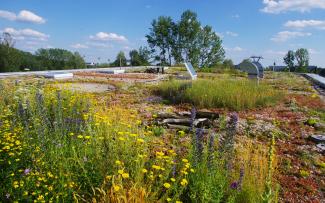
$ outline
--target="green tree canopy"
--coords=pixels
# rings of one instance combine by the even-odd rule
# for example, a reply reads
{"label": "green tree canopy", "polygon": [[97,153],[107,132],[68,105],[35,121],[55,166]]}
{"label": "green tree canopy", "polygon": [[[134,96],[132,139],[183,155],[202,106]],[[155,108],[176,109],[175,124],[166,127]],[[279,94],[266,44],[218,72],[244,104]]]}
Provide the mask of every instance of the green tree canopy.
{"label": "green tree canopy", "polygon": [[122,66],[127,66],[127,60],[124,52],[122,51],[121,51],[117,54],[116,59],[112,64],[112,66],[117,66],[115,67]]}
{"label": "green tree canopy", "polygon": [[154,19],[151,24],[150,32],[147,36],[146,34],[147,41],[150,47],[157,52],[158,52],[158,56],[157,59],[161,59],[159,60],[161,64],[166,64],[171,65],[172,63],[172,46],[174,42],[174,33],[173,35],[175,24],[171,17],[161,16],[157,18],[159,19]]}
{"label": "green tree canopy", "polygon": [[306,71],[307,66],[308,68],[309,62],[309,54],[308,50],[304,48],[302,48],[298,49],[295,53],[295,57],[297,61],[298,70],[299,72],[304,71]]}
{"label": "green tree canopy", "polygon": [[206,26],[200,30],[198,38],[198,45],[199,49],[197,54],[199,59],[198,64],[199,67],[211,67],[215,66],[223,61],[225,56],[225,52],[221,45],[223,43],[222,42],[219,36],[213,31],[211,26]]}
{"label": "green tree canopy", "polygon": [[294,67],[295,55],[294,51],[290,50],[289,50],[285,57],[284,56],[284,60],[283,58],[285,64],[286,64],[290,71],[294,71]]}
{"label": "green tree canopy", "polygon": [[155,53],[155,60],[164,65],[165,64],[171,65],[172,63],[191,62],[194,67],[212,67],[223,61],[225,53],[222,47],[222,41],[218,35],[213,30],[211,26],[207,26],[201,27],[201,23],[197,20],[197,14],[189,10],[187,10],[182,14],[179,22],[175,23],[171,17],[161,16],[154,20],[151,25],[150,32],[147,36],[147,41],[150,47]]}
{"label": "green tree canopy", "polygon": [[139,50],[131,50],[129,53],[131,64],[133,66],[145,66],[151,64],[149,63],[150,57],[150,51],[145,47],[140,47]]}

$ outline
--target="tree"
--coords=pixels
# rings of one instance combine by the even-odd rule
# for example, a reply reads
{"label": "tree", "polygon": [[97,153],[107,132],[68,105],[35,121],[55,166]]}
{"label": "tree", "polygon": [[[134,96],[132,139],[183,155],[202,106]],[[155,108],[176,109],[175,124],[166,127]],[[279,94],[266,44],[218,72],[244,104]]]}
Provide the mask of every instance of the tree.
{"label": "tree", "polygon": [[173,31],[175,30],[175,24],[172,19],[171,17],[161,16],[157,19],[153,20],[151,24],[150,32],[147,36],[146,34],[147,41],[151,49],[158,53],[159,54],[155,56],[158,60],[159,58],[160,64],[164,65],[166,64],[171,65],[172,63],[172,47],[174,39],[174,35]]}
{"label": "tree", "polygon": [[147,48],[143,47],[140,47],[139,50],[131,50],[129,53],[131,64],[133,66],[145,66],[151,64],[149,63],[150,57],[150,52]]}
{"label": "tree", "polygon": [[212,67],[217,65],[217,64],[222,62],[225,56],[225,52],[221,45],[222,42],[218,35],[213,31],[211,26],[206,26],[200,30],[198,37],[198,45],[197,43],[199,53],[198,58],[199,56],[198,66],[201,67]]}
{"label": "tree", "polygon": [[284,60],[283,58],[285,64],[286,64],[290,71],[294,71],[294,67],[295,53],[291,50],[289,50],[285,57],[284,56]]}
{"label": "tree", "polygon": [[295,57],[297,61],[298,69],[299,72],[306,71],[307,66],[308,68],[309,62],[309,53],[307,49],[302,48],[298,49],[295,53]]}
{"label": "tree", "polygon": [[0,72],[17,71],[18,71],[19,63],[19,51],[13,48],[14,44],[14,41],[10,34],[6,32],[4,32],[0,38]]}
{"label": "tree", "polygon": [[117,55],[116,59],[112,64],[112,65],[117,67],[120,66],[120,67],[123,66],[127,66],[127,60],[123,51],[120,51]]}
{"label": "tree", "polygon": [[142,47],[142,45],[139,49],[139,55],[142,62],[142,65],[150,65],[150,61],[152,57],[152,52],[146,47]]}
{"label": "tree", "polygon": [[223,62],[223,67],[229,69],[230,69],[234,68],[234,64],[232,60],[230,59],[225,59]]}
{"label": "tree", "polygon": [[140,66],[142,62],[141,61],[139,54],[140,53],[136,50],[132,50],[129,52],[130,60],[130,64],[133,66]]}
{"label": "tree", "polygon": [[181,15],[181,19],[179,23],[178,24],[178,31],[180,44],[180,48],[182,52],[183,57],[186,62],[191,62],[193,66],[198,66],[199,64],[199,60],[200,50],[198,44],[199,34],[201,30],[201,25],[199,21],[197,19],[197,14],[189,10],[187,10]]}
{"label": "tree", "polygon": [[14,47],[15,42],[11,35],[9,35],[11,34],[7,32],[3,32],[2,37],[0,37],[0,42],[3,46],[4,45],[8,47],[12,47],[10,48]]}

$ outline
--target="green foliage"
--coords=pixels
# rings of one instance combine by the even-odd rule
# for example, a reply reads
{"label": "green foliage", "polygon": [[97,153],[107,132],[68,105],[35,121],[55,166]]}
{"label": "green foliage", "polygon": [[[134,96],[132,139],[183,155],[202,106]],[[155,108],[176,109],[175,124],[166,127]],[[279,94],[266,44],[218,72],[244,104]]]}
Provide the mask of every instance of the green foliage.
{"label": "green foliage", "polygon": [[252,108],[261,107],[273,104],[279,100],[282,94],[269,86],[264,84],[257,85],[256,82],[247,80],[230,80],[228,79],[212,80],[201,79],[193,82],[188,82],[173,80],[161,83],[155,90],[156,93],[175,103],[190,103],[203,108],[226,108],[236,110],[248,109]]}
{"label": "green foliage", "polygon": [[308,67],[309,63],[309,54],[308,50],[304,48],[302,48],[298,49],[295,53],[295,57],[297,61],[298,69],[297,67],[297,72],[306,72],[306,67]]}
{"label": "green foliage", "polygon": [[150,61],[149,63],[150,57],[150,51],[145,47],[140,47],[139,50],[131,50],[129,53],[131,64],[133,66],[143,66],[150,65]]}
{"label": "green foliage", "polygon": [[284,60],[283,58],[285,64],[286,64],[290,71],[293,71],[294,69],[294,65],[295,55],[294,51],[290,50],[289,50],[285,57],[284,56]]}
{"label": "green foliage", "polygon": [[315,126],[313,125],[317,124],[318,121],[317,120],[313,118],[309,118],[306,122],[306,124],[310,126]]}
{"label": "green foliage", "polygon": [[157,56],[156,57],[162,66],[163,65],[171,65],[172,61],[172,48],[174,41],[174,33],[173,33],[175,29],[174,27],[176,26],[171,17],[161,16],[157,19],[153,20],[151,24],[150,32],[147,36],[146,34],[147,41],[150,47],[154,50],[159,52]]}
{"label": "green foliage", "polygon": [[36,70],[58,70],[84,68],[86,67],[84,60],[78,52],[72,53],[69,51],[62,49],[39,49],[34,55],[30,53],[19,50],[8,45],[13,43],[8,39],[0,42],[0,72],[4,72],[23,71],[27,69],[35,71]]}
{"label": "green foliage", "polygon": [[194,67],[211,67],[221,62],[224,58],[225,53],[221,45],[222,42],[219,36],[213,31],[211,26],[207,26],[201,27],[201,23],[197,20],[197,14],[187,9],[181,16],[181,20],[175,23],[171,17],[160,16],[157,20],[153,20],[151,25],[150,32],[146,37],[149,45],[156,54],[155,58],[163,65],[171,65],[173,60],[177,64],[184,62],[184,61],[192,63]]}
{"label": "green foliage", "polygon": [[123,51],[120,51],[117,55],[116,60],[110,65],[117,67],[123,66],[127,66],[127,60]]}
{"label": "green foliage", "polygon": [[233,69],[234,68],[234,64],[232,60],[230,59],[225,59],[223,62],[223,67],[226,68]]}
{"label": "green foliage", "polygon": [[[200,29],[198,38],[199,56],[198,67],[213,67],[215,66],[223,60],[225,56],[225,52],[221,45],[222,41],[218,35],[213,31],[211,26],[206,26],[202,28],[204,29]],[[227,63],[231,61],[226,61],[226,66],[227,65],[229,65],[229,69],[233,67],[233,64],[227,64]]]}
{"label": "green foliage", "polygon": [[78,52],[73,53],[67,50],[54,48],[50,48],[52,49],[41,49],[37,50],[35,54],[37,58],[40,62],[44,70],[56,70],[73,69],[86,68],[86,66],[84,60],[80,55]]}

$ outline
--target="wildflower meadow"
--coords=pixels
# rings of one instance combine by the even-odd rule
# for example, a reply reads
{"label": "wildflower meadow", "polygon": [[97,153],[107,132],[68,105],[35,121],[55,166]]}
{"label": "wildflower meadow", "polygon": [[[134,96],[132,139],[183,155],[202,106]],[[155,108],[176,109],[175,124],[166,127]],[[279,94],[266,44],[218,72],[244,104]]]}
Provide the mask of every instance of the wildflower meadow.
{"label": "wildflower meadow", "polygon": [[[154,114],[145,120],[136,109],[127,109],[120,105],[107,106],[107,101],[93,94],[70,91],[68,88],[58,88],[53,84],[40,81],[15,83],[10,81],[1,81],[0,86],[0,109],[2,113],[0,119],[0,180],[2,184],[0,188],[0,202],[177,202],[272,202],[276,196],[274,184],[272,182],[273,160],[273,147],[268,154],[267,149],[247,144],[234,148],[238,114],[234,113],[219,117],[220,127],[207,133],[202,129],[193,127],[190,132],[178,131],[164,131],[157,136],[154,132],[155,126],[149,123],[155,118]],[[196,108],[192,107],[191,115],[193,122],[196,116]]]}

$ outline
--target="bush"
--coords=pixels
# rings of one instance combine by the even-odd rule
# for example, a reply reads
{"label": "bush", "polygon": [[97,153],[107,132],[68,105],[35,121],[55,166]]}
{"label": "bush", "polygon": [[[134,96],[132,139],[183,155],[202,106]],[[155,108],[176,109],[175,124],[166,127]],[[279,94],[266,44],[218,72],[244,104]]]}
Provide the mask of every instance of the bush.
{"label": "bush", "polygon": [[247,80],[232,80],[228,79],[212,80],[201,79],[196,81],[190,82],[173,80],[161,83],[156,88],[153,93],[160,95],[174,103],[190,103],[196,106],[204,108],[227,108],[233,110],[240,110],[267,106],[275,103],[279,99],[281,98],[281,94],[268,85],[263,84],[257,85],[256,82]]}

